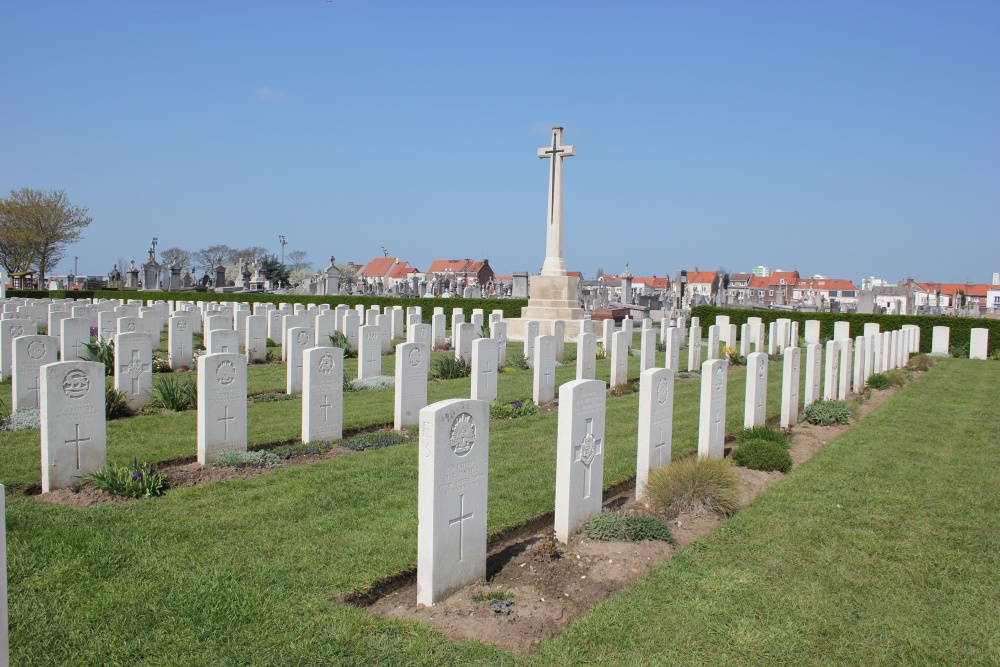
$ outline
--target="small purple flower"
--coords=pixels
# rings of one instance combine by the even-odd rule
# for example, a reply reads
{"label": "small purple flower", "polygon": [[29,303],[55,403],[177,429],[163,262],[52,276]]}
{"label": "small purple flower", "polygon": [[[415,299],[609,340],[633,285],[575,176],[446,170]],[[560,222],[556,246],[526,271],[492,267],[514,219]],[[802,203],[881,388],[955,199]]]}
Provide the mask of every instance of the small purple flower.
{"label": "small purple flower", "polygon": [[521,409],[522,405],[521,401],[513,401],[512,406],[516,409]]}
{"label": "small purple flower", "polygon": [[94,326],[90,326],[90,335],[95,337],[98,333],[98,327]]}
{"label": "small purple flower", "polygon": [[138,470],[135,470],[133,474],[133,479],[136,480],[141,480],[142,478],[142,472]]}
{"label": "small purple flower", "polygon": [[151,477],[155,476],[157,475],[157,471],[153,470],[152,470],[149,475]]}

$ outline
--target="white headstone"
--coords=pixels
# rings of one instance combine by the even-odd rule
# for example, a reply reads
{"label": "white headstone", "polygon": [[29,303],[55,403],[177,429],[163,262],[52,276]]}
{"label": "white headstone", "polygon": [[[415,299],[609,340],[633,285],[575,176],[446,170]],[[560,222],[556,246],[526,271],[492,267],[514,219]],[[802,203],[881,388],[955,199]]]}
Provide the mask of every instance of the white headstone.
{"label": "white headstone", "polygon": [[204,341],[207,353],[211,354],[220,353],[240,353],[240,336],[235,330],[229,329],[215,329],[213,330],[207,330],[204,335]]}
{"label": "white headstone", "polygon": [[[559,392],[560,404],[558,423],[555,512],[555,530],[557,539],[564,543],[591,517],[601,512],[603,496],[603,480],[605,437],[606,384],[597,380],[575,380],[562,385]],[[622,336],[625,332],[618,332],[616,336]]]}
{"label": "white headstone", "polygon": [[283,312],[279,310],[269,310],[267,314],[267,337],[271,339],[276,345],[282,345],[282,336],[283,332],[282,325],[282,320],[284,316]]}
{"label": "white headstone", "polygon": [[508,338],[507,331],[508,323],[502,320],[494,323],[491,327],[491,335],[497,342],[498,364],[501,369],[506,366],[507,354],[507,344]]}
{"label": "white headstone", "polygon": [[688,362],[687,371],[696,371],[700,369],[701,365],[701,351],[702,343],[700,326],[692,324],[689,335],[688,358]]}
{"label": "white headstone", "polygon": [[432,329],[431,325],[420,323],[415,323],[408,327],[407,332],[407,342],[415,342],[420,343],[426,346],[429,351],[433,348]]}
{"label": "white headstone", "polygon": [[286,337],[285,345],[287,350],[286,371],[286,395],[301,394],[303,385],[303,371],[304,365],[303,354],[305,350],[314,347],[314,335],[311,329],[304,327],[294,327],[285,331]]}
{"label": "white headstone", "polygon": [[381,375],[382,358],[381,353],[381,333],[378,327],[374,325],[365,325],[360,328],[358,352],[358,379]]}
{"label": "white headstone", "polygon": [[863,335],[855,337],[854,350],[853,377],[853,387],[855,393],[860,393],[864,388],[866,382],[865,373],[865,365],[867,357],[866,350],[866,340]]}
{"label": "white headstone", "polygon": [[552,325],[552,334],[554,337],[555,360],[560,363],[564,361],[565,351],[565,333],[566,323],[562,320],[555,320]]}
{"label": "white headstone", "polygon": [[532,320],[528,320],[524,326],[525,335],[524,344],[524,349],[523,351],[525,359],[529,360],[533,359],[535,340],[539,335],[539,322]]}
{"label": "white headstone", "polygon": [[836,321],[834,324],[834,340],[845,340],[850,339],[850,323],[846,321]]}
{"label": "white headstone", "polygon": [[314,328],[315,334],[314,345],[318,347],[328,347],[332,346],[331,337],[337,330],[336,325],[336,316],[333,311],[326,310],[319,311],[314,321]]}
{"label": "white headstone", "polygon": [[12,375],[12,410],[35,409],[40,408],[41,375],[40,370],[42,366],[58,361],[58,342],[55,337],[42,335],[27,335],[13,339],[12,361],[11,365]]}
{"label": "white headstone", "polygon": [[117,336],[115,352],[114,379],[115,388],[126,396],[129,407],[133,410],[138,410],[150,403],[152,388],[152,356],[151,341],[146,333],[125,333]]}
{"label": "white headstone", "polygon": [[755,352],[748,355],[747,360],[744,427],[762,426],[766,423],[768,356],[762,352]]}
{"label": "white headstone", "polygon": [[65,318],[60,321],[60,357],[64,361],[88,360],[86,346],[90,343],[90,327],[89,318]]}
{"label": "white headstone", "polygon": [[798,420],[801,354],[800,348],[791,346],[786,348],[783,353],[782,396],[780,418],[780,427],[785,430],[796,424]]}
{"label": "white headstone", "polygon": [[334,347],[315,347],[303,351],[302,439],[305,444],[316,441],[334,441],[342,438],[343,411],[343,386],[344,376],[343,349]]}
{"label": "white headstone", "polygon": [[497,396],[498,364],[498,350],[497,341],[492,338],[480,338],[472,343],[471,399],[490,402],[496,401]]}
{"label": "white headstone", "polygon": [[724,455],[724,444],[726,429],[727,370],[728,364],[726,360],[718,359],[710,359],[703,363],[701,369],[701,389],[698,446],[698,456],[703,458],[722,459]]}
{"label": "white headstone", "polygon": [[612,337],[611,356],[611,369],[610,386],[614,387],[628,383],[628,333],[624,331],[614,332]]}
{"label": "white headstone", "polygon": [[533,363],[533,400],[537,406],[541,406],[551,402],[555,399],[555,338],[551,336],[539,336],[535,342],[535,357]]}
{"label": "white headstone", "polygon": [[391,324],[391,317],[388,313],[376,316],[376,326],[379,326],[380,333],[381,353],[386,354],[391,353],[393,336]]}
{"label": "white headstone", "polygon": [[597,338],[595,334],[591,333],[582,333],[578,335],[577,344],[576,373],[576,380],[584,379],[591,380],[596,379],[596,352]]}
{"label": "white headstone", "polygon": [[265,315],[253,315],[246,318],[245,323],[245,339],[244,343],[248,361],[257,361],[266,359],[267,350],[266,319]]}
{"label": "white headstone", "polygon": [[420,410],[418,505],[417,603],[432,606],[464,586],[486,578],[487,517],[489,442],[489,405],[484,401],[452,399],[435,403]]}
{"label": "white headstone", "polygon": [[207,354],[199,358],[197,372],[197,461],[203,465],[214,463],[220,454],[229,451],[245,452],[247,448],[247,364],[245,356],[235,353]]}
{"label": "white headstone", "polygon": [[740,329],[739,350],[739,355],[745,357],[751,352],[752,332],[752,327],[748,324],[743,324]]}
{"label": "white headstone", "polygon": [[969,359],[987,359],[988,353],[988,338],[989,330],[985,328],[972,328],[970,335],[970,346]]}
{"label": "white headstone", "polygon": [[360,324],[360,317],[356,311],[349,311],[344,314],[343,323],[343,333],[347,340],[349,346],[355,350],[359,350]]}
{"label": "white headstone", "polygon": [[429,360],[430,355],[428,347],[421,343],[403,343],[396,346],[395,361],[394,426],[395,430],[401,430],[418,424],[420,412],[427,405]]}
{"label": "white headstone", "polygon": [[639,411],[636,489],[636,498],[640,500],[645,499],[645,490],[651,470],[668,465],[671,460],[673,407],[674,397],[675,371],[668,369],[654,369],[645,370],[640,374],[639,391]]}
{"label": "white headstone", "polygon": [[950,328],[945,326],[934,326],[932,332],[932,354],[948,356],[950,351]]}
{"label": "white headstone", "polygon": [[446,336],[445,326],[446,324],[446,318],[444,314],[435,312],[432,316],[432,331],[433,347],[436,348],[445,344]]}
{"label": "white headstone", "polygon": [[722,358],[719,347],[720,337],[721,332],[718,325],[713,325],[708,328],[708,360]]}
{"label": "white headstone", "polygon": [[683,331],[676,327],[670,327],[667,331],[665,345],[666,345],[665,358],[665,367],[674,371],[675,373],[680,372],[680,347],[683,336]]}
{"label": "white headstone", "polygon": [[640,331],[640,372],[656,367],[656,332],[651,327]]}
{"label": "white headstone", "polygon": [[845,400],[850,392],[850,384],[852,365],[851,361],[852,349],[852,340],[849,338],[838,341],[839,353],[840,357],[839,362],[839,374],[837,382],[837,396],[838,400]]}
{"label": "white headstone", "polygon": [[464,361],[466,363],[471,363],[472,351],[472,343],[474,336],[473,326],[471,323],[457,322],[453,334],[454,353],[456,359]]}
{"label": "white headstone", "polygon": [[192,317],[178,313],[171,316],[168,321],[168,362],[172,370],[178,371],[191,367],[193,358],[193,334]]}
{"label": "white headstone", "polygon": [[613,336],[615,332],[615,324],[613,320],[609,319],[603,321],[602,328],[602,334],[601,341],[603,348],[605,358],[610,358],[613,341]]}
{"label": "white headstone", "polygon": [[68,361],[48,364],[41,368],[41,406],[40,411],[41,435],[41,484],[43,493],[71,486],[82,481],[83,477],[103,467],[106,461],[105,382],[105,367],[103,363],[82,361]]}
{"label": "white headstone", "polygon": [[829,340],[826,345],[825,355],[826,359],[824,373],[823,396],[823,400],[837,400],[838,386],[840,371],[840,354],[839,341],[833,340]]}
{"label": "white headstone", "polygon": [[773,355],[777,354],[778,333],[776,322],[770,322],[768,328],[767,351],[769,355]]}

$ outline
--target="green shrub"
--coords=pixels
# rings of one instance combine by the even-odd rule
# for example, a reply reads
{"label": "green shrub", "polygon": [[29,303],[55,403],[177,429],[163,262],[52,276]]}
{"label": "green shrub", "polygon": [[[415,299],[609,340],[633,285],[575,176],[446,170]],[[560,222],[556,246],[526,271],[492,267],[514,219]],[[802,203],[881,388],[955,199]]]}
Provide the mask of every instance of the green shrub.
{"label": "green shrub", "polygon": [[359,433],[343,440],[338,444],[354,451],[363,451],[382,448],[416,441],[416,437],[407,433],[401,433],[393,431],[376,431]]}
{"label": "green shrub", "polygon": [[106,420],[112,420],[119,419],[131,416],[134,413],[128,404],[128,399],[127,395],[111,386],[106,386]]}
{"label": "green shrub", "polygon": [[737,465],[754,470],[787,472],[791,469],[793,462],[789,453],[782,445],[769,440],[757,439],[755,440],[747,440],[738,446],[732,455],[733,462]]}
{"label": "green shrub", "polygon": [[506,366],[513,368],[516,370],[529,370],[529,364],[521,349],[508,350],[506,361]]}
{"label": "green shrub", "polygon": [[155,404],[172,411],[181,411],[197,406],[197,387],[194,381],[183,382],[174,377],[154,376],[152,384],[152,397]]}
{"label": "green shrub", "polygon": [[268,348],[280,347],[274,340],[269,337],[266,340],[265,346]]}
{"label": "green shrub", "polygon": [[991,360],[995,360],[1000,361],[1000,348],[996,348],[989,353],[988,358]]}
{"label": "green shrub", "polygon": [[539,412],[537,407],[531,400],[525,399],[508,402],[494,401],[490,407],[490,419],[496,420],[511,419],[536,414]]}
{"label": "green shrub", "polygon": [[885,373],[891,385],[899,387],[905,386],[906,383],[913,380],[912,372],[901,369],[893,369]]}
{"label": "green shrub", "polygon": [[870,376],[867,382],[867,386],[879,390],[887,389],[893,384],[887,374],[888,373],[875,373]]}
{"label": "green shrub", "polygon": [[451,355],[447,355],[434,358],[431,368],[430,376],[444,380],[462,378],[471,376],[471,365],[464,360],[455,357]]}
{"label": "green shrub", "polygon": [[845,424],[846,425],[851,423],[853,413],[851,404],[845,401],[831,400],[820,400],[806,407],[803,412],[803,419],[809,423],[819,425]]}
{"label": "green shrub", "polygon": [[673,462],[652,472],[647,483],[646,492],[651,506],[668,518],[676,517],[681,512],[711,512],[726,516],[733,513],[739,508],[742,497],[742,489],[738,478],[729,461],[696,457],[688,457]]}
{"label": "green shrub", "polygon": [[667,521],[665,517],[636,512],[605,512],[594,517],[585,524],[583,531],[588,538],[605,541],[664,541],[672,544],[676,544]]}
{"label": "green shrub", "polygon": [[136,498],[161,496],[168,487],[165,476],[152,469],[149,463],[138,464],[135,458],[132,465],[122,465],[108,464],[103,468],[92,473],[85,478],[97,488],[113,495]]}
{"label": "green shrub", "polygon": [[276,467],[280,465],[281,461],[278,455],[273,452],[261,450],[242,452],[232,451],[224,452],[218,456],[215,465],[236,468],[256,468],[267,469]]}
{"label": "green shrub", "polygon": [[969,358],[969,354],[970,352],[968,344],[958,344],[950,347],[949,352],[950,356],[956,358]]}
{"label": "green shrub", "polygon": [[9,422],[11,414],[10,410],[4,401],[0,398],[0,431],[6,430]]}
{"label": "green shrub", "polygon": [[744,428],[735,434],[735,439],[741,443],[752,440],[765,440],[773,442],[781,446],[786,449],[790,446],[788,436],[781,431],[772,427],[765,425]]}
{"label": "green shrub", "polygon": [[348,380],[344,383],[344,391],[360,391],[393,388],[395,385],[395,376],[383,376],[372,376],[364,378],[355,378]]}
{"label": "green shrub", "polygon": [[925,354],[921,354],[910,358],[907,367],[918,371],[926,371],[936,363],[935,358]]}
{"label": "green shrub", "polygon": [[105,366],[105,376],[114,376],[115,352],[115,343],[114,339],[108,339],[100,338],[94,343],[89,343],[85,344],[87,360],[94,362],[103,363]]}
{"label": "green shrub", "polygon": [[350,345],[347,337],[341,331],[337,331],[329,337],[332,346],[343,349],[343,354],[344,358],[356,358],[358,353],[356,349]]}

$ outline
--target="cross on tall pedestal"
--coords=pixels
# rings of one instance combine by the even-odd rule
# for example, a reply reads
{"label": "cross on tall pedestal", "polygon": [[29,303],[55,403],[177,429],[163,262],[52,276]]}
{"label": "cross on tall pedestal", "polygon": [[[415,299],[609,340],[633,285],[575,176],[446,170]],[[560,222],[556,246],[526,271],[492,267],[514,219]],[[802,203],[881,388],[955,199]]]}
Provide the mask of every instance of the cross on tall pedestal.
{"label": "cross on tall pedestal", "polygon": [[464,534],[463,525],[465,520],[471,520],[474,515],[472,511],[464,514],[464,494],[460,494],[460,505],[459,516],[449,520],[448,525],[453,526],[457,524],[459,528],[459,560],[463,560],[463,538]]}
{"label": "cross on tall pedestal", "polygon": [[562,144],[562,127],[552,127],[552,146],[537,149],[537,157],[550,160],[546,244],[546,255],[541,273],[545,276],[566,276],[566,271],[562,252],[563,244],[563,180],[562,171],[564,158],[575,156],[575,146]]}
{"label": "cross on tall pedestal", "polygon": [[80,430],[80,424],[75,424],[75,439],[70,439],[65,441],[65,444],[74,444],[77,451],[77,462],[76,466],[77,470],[82,469],[82,454],[80,446],[83,443],[91,440],[91,437],[82,438]]}

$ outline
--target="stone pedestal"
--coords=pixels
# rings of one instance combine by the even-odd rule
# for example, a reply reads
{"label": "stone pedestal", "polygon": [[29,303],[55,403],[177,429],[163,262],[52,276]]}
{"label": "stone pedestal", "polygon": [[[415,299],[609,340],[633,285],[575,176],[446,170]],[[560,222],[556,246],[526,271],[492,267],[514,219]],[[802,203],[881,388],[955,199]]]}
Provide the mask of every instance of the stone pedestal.
{"label": "stone pedestal", "polygon": [[[585,311],[580,306],[578,294],[580,278],[575,276],[554,276],[532,275],[530,279],[530,296],[528,306],[522,309],[521,318],[508,319],[508,339],[520,341],[524,340],[526,321],[535,320],[539,322],[539,334],[544,335],[554,335],[555,322],[559,320],[569,321],[586,319]],[[566,340],[575,341],[581,329],[575,325],[570,325],[565,328]]]}

